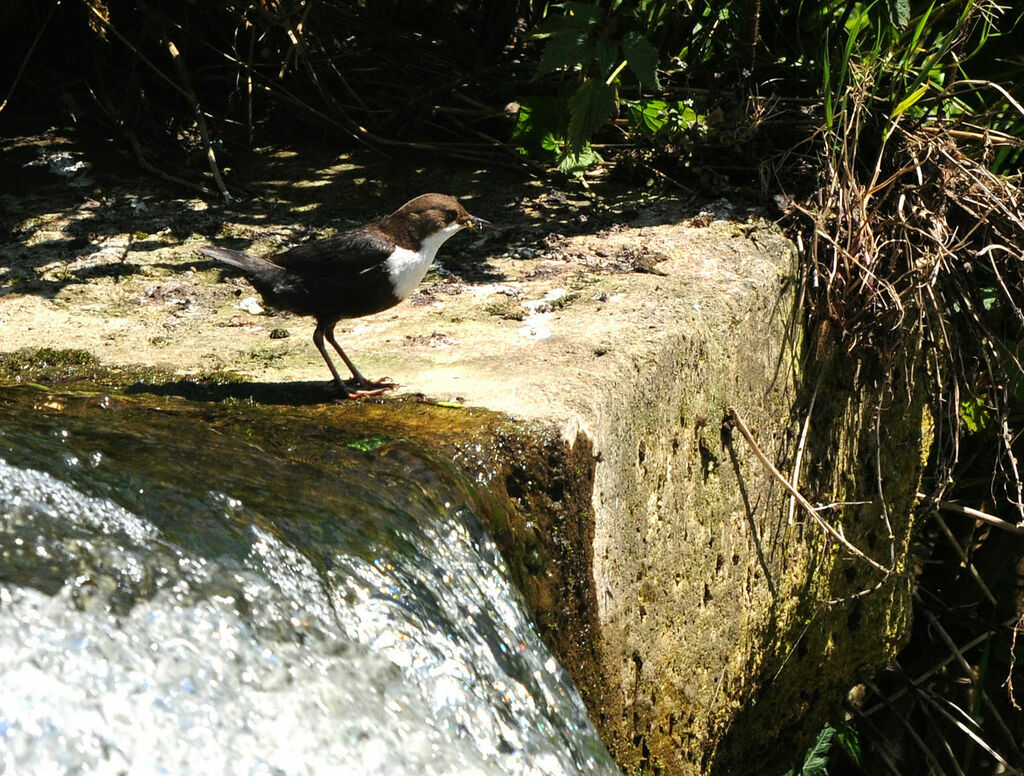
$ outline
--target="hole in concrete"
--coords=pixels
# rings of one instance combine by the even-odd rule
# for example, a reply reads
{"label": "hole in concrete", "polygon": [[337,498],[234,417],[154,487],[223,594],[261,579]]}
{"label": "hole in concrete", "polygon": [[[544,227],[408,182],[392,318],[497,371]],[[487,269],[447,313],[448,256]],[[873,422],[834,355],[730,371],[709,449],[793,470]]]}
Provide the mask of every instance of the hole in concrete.
{"label": "hole in concrete", "polygon": [[524,483],[522,479],[523,473],[519,472],[515,472],[506,479],[506,490],[511,499],[521,499],[525,493],[524,487]]}
{"label": "hole in concrete", "polygon": [[638,460],[640,464],[644,463],[646,456],[646,445],[645,441],[641,440],[638,447]]}
{"label": "hole in concrete", "polygon": [[718,459],[706,444],[703,439],[698,439],[698,448],[701,460],[702,477],[706,483],[711,474],[715,473],[718,467]]}
{"label": "hole in concrete", "polygon": [[549,493],[551,500],[557,503],[563,500],[565,492],[565,482],[560,478],[555,478],[551,483]]}
{"label": "hole in concrete", "polygon": [[707,583],[705,583],[704,586],[703,602],[705,605],[709,603],[712,598],[712,595],[709,587]]}
{"label": "hole in concrete", "polygon": [[[717,554],[716,560],[715,571],[717,572],[721,571],[721,570],[724,565],[724,556],[721,554]],[[738,558],[734,555],[734,564]]]}

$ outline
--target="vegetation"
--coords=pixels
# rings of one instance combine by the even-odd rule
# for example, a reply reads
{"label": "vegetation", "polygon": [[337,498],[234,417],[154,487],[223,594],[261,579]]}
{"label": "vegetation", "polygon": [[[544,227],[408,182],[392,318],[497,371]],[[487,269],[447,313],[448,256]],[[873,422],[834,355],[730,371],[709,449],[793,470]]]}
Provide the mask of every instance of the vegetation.
{"label": "vegetation", "polygon": [[[920,543],[923,560],[913,641],[890,673],[863,688],[863,698],[834,723],[848,769],[856,772],[910,773],[923,761],[932,773],[976,773],[1021,767],[1024,727],[1013,691],[1013,640],[1020,629],[1024,488],[1021,472],[1024,401],[1024,201],[1020,186],[1024,153],[1024,25],[1015,7],[992,0],[740,0],[593,0],[589,2],[392,0],[236,0],[198,4],[137,0],[22,1],[7,13],[18,39],[4,47],[2,71],[14,74],[0,111],[60,111],[77,121],[86,115],[129,146],[144,169],[180,184],[229,197],[244,194],[222,167],[225,153],[278,131],[327,132],[373,149],[425,149],[475,163],[518,167],[530,174],[562,174],[584,185],[606,173],[640,184],[777,205],[801,250],[809,342],[871,361],[882,375],[899,371],[929,386],[936,439]],[[947,523],[936,509],[957,498],[994,519]],[[832,735],[819,740],[800,772],[817,772]]]}

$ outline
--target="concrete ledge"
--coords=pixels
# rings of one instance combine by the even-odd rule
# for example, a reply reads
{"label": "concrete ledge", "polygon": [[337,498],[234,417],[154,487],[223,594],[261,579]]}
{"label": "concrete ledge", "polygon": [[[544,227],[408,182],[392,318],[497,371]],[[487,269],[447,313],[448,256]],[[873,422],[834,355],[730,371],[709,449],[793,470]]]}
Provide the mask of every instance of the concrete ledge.
{"label": "concrete ledge", "polygon": [[[921,397],[895,389],[875,365],[854,365],[820,343],[809,368],[802,368],[792,246],[767,224],[691,215],[668,201],[645,209],[628,225],[570,237],[548,236],[534,248],[496,257],[503,234],[485,236],[471,250],[489,256],[476,275],[435,273],[409,303],[338,329],[338,339],[368,377],[391,376],[410,395],[501,413],[515,420],[494,425],[490,412],[424,410],[403,432],[454,457],[493,496],[492,529],[545,635],[580,687],[607,744],[628,773],[765,772],[802,750],[842,691],[893,654],[905,630],[909,593],[903,562],[923,448]],[[227,279],[198,257],[199,235],[152,243],[123,278],[116,270],[125,253],[40,256],[61,241],[42,224],[26,248],[48,289],[45,294],[6,287],[0,305],[0,350],[61,345],[85,348],[107,365],[146,364],[184,376],[228,370],[249,378],[223,395],[316,404],[325,398],[314,383],[328,376],[310,341],[310,321],[248,313],[237,305],[252,292],[241,279]],[[871,503],[829,513],[852,540],[883,558],[889,549],[878,542],[880,508],[891,524],[897,569],[883,584],[829,543],[801,515],[789,513],[787,496],[745,445],[723,426],[729,407],[741,413],[770,459],[788,474],[812,394],[819,396],[800,481],[810,499]],[[306,414],[319,423],[357,415],[381,426],[399,425],[413,403],[390,400],[378,405],[324,407]],[[0,257],[13,268],[20,260],[17,246]],[[884,472],[885,493],[872,495]],[[64,283],[68,271],[85,279]]]}

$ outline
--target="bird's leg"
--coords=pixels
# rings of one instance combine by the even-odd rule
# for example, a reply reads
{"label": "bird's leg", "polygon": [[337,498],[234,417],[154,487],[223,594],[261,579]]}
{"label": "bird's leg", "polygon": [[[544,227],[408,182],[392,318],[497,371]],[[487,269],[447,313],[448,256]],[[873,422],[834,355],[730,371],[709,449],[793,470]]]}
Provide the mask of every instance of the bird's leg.
{"label": "bird's leg", "polygon": [[327,340],[338,353],[353,375],[352,381],[359,390],[358,392],[364,395],[376,395],[395,388],[396,384],[388,382],[387,377],[379,380],[370,380],[364,377],[338,344],[334,336],[334,323],[324,328],[324,334]]}
{"label": "bird's leg", "polygon": [[[313,335],[313,341],[318,350],[327,364],[333,376],[334,381],[345,396],[350,395],[350,390],[341,378],[328,353],[323,344],[324,336],[324,327],[318,323]],[[333,339],[333,334],[329,334],[329,341]]]}

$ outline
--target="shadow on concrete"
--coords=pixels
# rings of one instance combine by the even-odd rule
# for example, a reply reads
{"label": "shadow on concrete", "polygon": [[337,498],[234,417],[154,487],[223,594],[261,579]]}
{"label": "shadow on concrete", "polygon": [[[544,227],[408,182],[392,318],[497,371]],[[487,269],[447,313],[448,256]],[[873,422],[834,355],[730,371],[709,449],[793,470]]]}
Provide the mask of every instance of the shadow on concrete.
{"label": "shadow on concrete", "polygon": [[[653,200],[638,190],[603,181],[586,189],[571,181],[537,181],[518,171],[460,166],[447,159],[401,156],[386,158],[369,152],[347,153],[341,142],[265,147],[254,152],[233,150],[228,182],[253,195],[228,205],[143,174],[129,151],[108,141],[98,141],[71,127],[0,138],[0,177],[6,184],[0,195],[0,295],[14,293],[53,297],[66,287],[104,277],[123,278],[157,269],[163,277],[186,272],[200,261],[197,251],[179,252],[172,261],[161,261],[154,252],[207,241],[235,249],[264,253],[332,233],[388,214],[414,196],[431,191],[455,194],[475,213],[493,222],[495,227],[476,237],[460,237],[441,253],[438,263],[464,283],[489,283],[504,279],[486,259],[525,248],[539,256],[546,236],[591,234],[619,225],[664,223],[681,220],[694,207],[678,199]],[[673,202],[669,208],[639,204],[656,202]]]}
{"label": "shadow on concrete", "polygon": [[[350,400],[342,396],[331,380],[316,381],[268,382],[244,381],[240,382],[209,382],[184,379],[155,384],[139,382],[126,387],[123,392],[132,395],[174,396],[194,401],[219,402],[230,400],[270,405],[304,406],[337,402],[346,403]],[[360,401],[376,401],[379,399],[371,398]]]}

